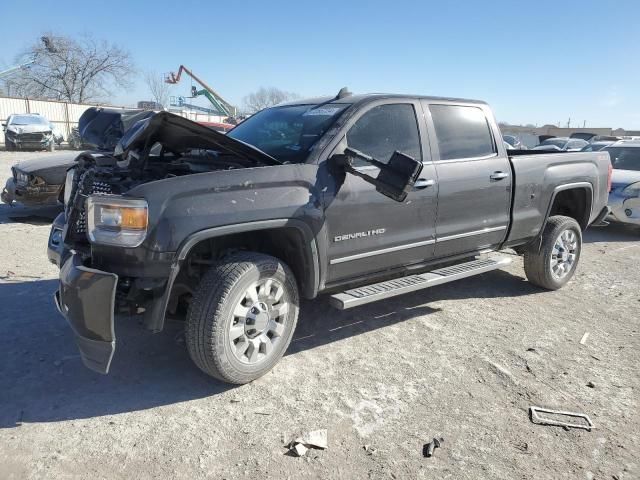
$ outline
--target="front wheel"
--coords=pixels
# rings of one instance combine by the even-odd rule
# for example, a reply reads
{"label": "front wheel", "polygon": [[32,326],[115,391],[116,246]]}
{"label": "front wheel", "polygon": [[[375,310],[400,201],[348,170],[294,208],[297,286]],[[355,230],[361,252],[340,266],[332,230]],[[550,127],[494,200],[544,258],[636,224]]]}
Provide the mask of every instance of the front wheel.
{"label": "front wheel", "polygon": [[562,287],[573,277],[580,257],[582,245],[582,232],[578,223],[572,218],[564,216],[554,216],[549,218],[543,232],[541,245],[537,248],[533,246],[528,248],[524,254],[524,265],[526,276],[531,283],[550,290],[556,290]]}
{"label": "front wheel", "polygon": [[188,351],[195,364],[206,373],[222,381],[237,384],[247,383],[267,373],[281,358],[289,345],[296,325],[299,307],[298,290],[294,275],[285,263],[271,256],[252,252],[233,254],[221,261],[204,275],[193,297],[187,317],[186,336]]}

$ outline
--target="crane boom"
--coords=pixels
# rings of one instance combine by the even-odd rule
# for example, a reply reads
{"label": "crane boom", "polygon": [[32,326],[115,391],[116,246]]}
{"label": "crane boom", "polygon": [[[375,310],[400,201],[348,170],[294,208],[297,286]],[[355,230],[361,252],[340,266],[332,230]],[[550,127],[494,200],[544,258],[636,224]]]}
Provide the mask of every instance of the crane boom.
{"label": "crane boom", "polygon": [[212,88],[206,83],[198,77],[189,69],[183,65],[180,65],[177,73],[170,72],[165,78],[165,82],[171,84],[177,84],[180,80],[183,71],[203,87],[204,90],[197,91],[195,95],[205,95],[214,106],[228,116],[236,116],[236,108],[233,106],[222,97]]}

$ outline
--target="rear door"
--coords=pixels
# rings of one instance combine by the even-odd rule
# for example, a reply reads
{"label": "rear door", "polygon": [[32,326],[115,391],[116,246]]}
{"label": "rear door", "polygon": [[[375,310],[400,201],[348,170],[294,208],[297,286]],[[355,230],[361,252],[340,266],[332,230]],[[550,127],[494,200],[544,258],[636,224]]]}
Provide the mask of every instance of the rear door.
{"label": "rear door", "polygon": [[432,139],[432,154],[437,173],[439,190],[435,256],[442,257],[473,252],[497,246],[504,241],[509,223],[512,179],[510,163],[501,140],[494,135],[498,130],[486,105],[476,104],[436,103],[432,101],[422,100]]}
{"label": "rear door", "polygon": [[[437,185],[434,166],[430,160],[429,146],[419,101],[394,99],[374,102],[366,106],[347,123],[339,136],[343,139],[333,153],[348,146],[356,149],[380,161],[387,162],[395,151],[399,151],[423,162],[421,178],[403,203],[397,202],[376,191],[375,187],[357,176],[347,174],[335,184],[335,191],[326,190],[325,195],[325,217],[329,240],[328,246],[329,268],[327,276],[328,282],[338,281],[430,259],[433,257],[437,198]],[[363,162],[356,168],[374,175],[377,169]]]}

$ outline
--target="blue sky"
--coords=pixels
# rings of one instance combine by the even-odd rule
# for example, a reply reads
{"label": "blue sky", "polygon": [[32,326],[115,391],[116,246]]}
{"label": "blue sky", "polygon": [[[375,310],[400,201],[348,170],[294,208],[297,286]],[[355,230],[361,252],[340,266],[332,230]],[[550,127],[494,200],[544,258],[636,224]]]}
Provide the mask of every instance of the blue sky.
{"label": "blue sky", "polygon": [[[565,122],[571,117],[572,125],[640,128],[640,1],[546,1],[528,2],[506,1],[332,1],[215,1],[113,0],[106,2],[25,0],[4,3],[0,20],[0,67],[11,65],[22,48],[46,31],[70,35],[87,33],[119,44],[129,50],[140,71],[168,72],[185,63],[232,103],[240,104],[244,95],[262,86],[273,86],[305,96],[334,93],[345,85],[355,92],[392,92],[476,98],[490,102],[500,121],[537,124]],[[150,98],[141,77],[132,91],[115,93],[112,102],[129,104]],[[172,91],[174,95],[186,94],[190,84],[186,82]]]}

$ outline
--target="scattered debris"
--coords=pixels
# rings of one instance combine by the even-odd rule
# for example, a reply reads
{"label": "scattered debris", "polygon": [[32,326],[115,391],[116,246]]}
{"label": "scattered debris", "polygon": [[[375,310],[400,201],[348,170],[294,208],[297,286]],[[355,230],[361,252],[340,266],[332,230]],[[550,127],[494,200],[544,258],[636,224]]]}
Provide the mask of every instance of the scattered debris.
{"label": "scattered debris", "polygon": [[444,438],[440,437],[441,438],[436,438],[434,437],[432,441],[428,443],[423,445],[423,456],[427,458],[432,456],[434,452],[435,448],[440,448],[441,446],[444,442]]}
{"label": "scattered debris", "polygon": [[529,451],[529,446],[527,442],[519,442],[521,443],[517,443],[514,445],[516,449],[517,449],[523,453],[532,453],[530,452]]}
{"label": "scattered debris", "polygon": [[367,454],[368,455],[370,456],[376,453],[377,451],[378,450],[374,448],[367,444],[363,446],[363,448]]}
{"label": "scattered debris", "polygon": [[286,446],[289,450],[289,452],[299,457],[304,456],[310,448],[319,449],[323,450],[328,448],[328,444],[327,429],[320,429],[301,434],[287,444]]}
{"label": "scattered debris", "polygon": [[[595,427],[589,417],[586,414],[555,410],[532,406],[529,409],[530,420],[536,424],[545,425],[560,426],[567,430],[570,428],[584,429],[590,431]],[[578,423],[567,421],[552,417],[568,417],[571,419],[582,419],[587,423]],[[541,413],[551,414],[553,416],[540,416]]]}
{"label": "scattered debris", "polygon": [[242,400],[239,398],[235,397],[230,400],[231,403],[240,403]]}
{"label": "scattered debris", "polygon": [[590,381],[585,385],[590,388],[595,388],[595,384],[591,381]]}
{"label": "scattered debris", "polygon": [[581,339],[579,343],[584,346],[588,338],[590,333],[589,332],[585,332]]}

